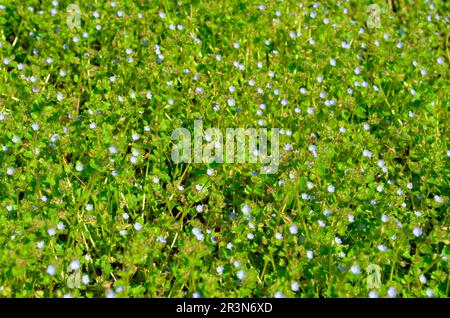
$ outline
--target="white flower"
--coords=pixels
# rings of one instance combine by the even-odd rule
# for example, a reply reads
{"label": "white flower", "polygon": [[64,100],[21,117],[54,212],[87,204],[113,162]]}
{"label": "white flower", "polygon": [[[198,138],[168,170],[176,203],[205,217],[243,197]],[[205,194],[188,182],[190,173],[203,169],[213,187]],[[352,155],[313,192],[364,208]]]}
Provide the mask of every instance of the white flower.
{"label": "white flower", "polygon": [[46,273],[52,276],[54,276],[56,272],[56,267],[53,265],[49,265],[46,270]]}
{"label": "white flower", "polygon": [[372,152],[366,149],[363,151],[363,156],[368,158],[372,158]]}
{"label": "white flower", "polygon": [[34,131],[38,131],[40,129],[40,125],[37,123],[33,123],[31,126]]}
{"label": "white flower", "polygon": [[419,227],[414,227],[413,231],[412,232],[414,236],[419,237],[423,234],[421,233],[423,233],[421,228]]}
{"label": "white flower", "polygon": [[79,260],[74,260],[70,262],[69,267],[69,271],[75,271],[79,270],[80,266],[80,264]]}
{"label": "white flower", "polygon": [[427,279],[422,273],[419,277],[419,282],[420,280],[421,284],[425,284],[427,283]]}
{"label": "white flower", "polygon": [[434,297],[435,295],[434,291],[430,288],[429,287],[426,291],[426,295],[430,298]]}
{"label": "white flower", "polygon": [[88,285],[90,281],[89,276],[86,274],[82,276],[82,282],[84,285]]}
{"label": "white flower", "polygon": [[156,241],[160,243],[165,244],[167,243],[165,239],[161,236],[158,236],[156,240]]}
{"label": "white flower", "polygon": [[378,295],[377,291],[373,290],[371,291],[370,291],[368,295],[370,299],[371,298],[378,298]]}
{"label": "white flower", "polygon": [[341,42],[341,44],[342,48],[347,49],[349,49],[351,46],[351,44],[347,43],[345,40]]}
{"label": "white flower", "polygon": [[240,269],[237,273],[237,276],[239,280],[244,280],[246,276],[246,275],[245,271],[241,269],[241,271]]}
{"label": "white flower", "polygon": [[108,149],[111,154],[116,154],[118,152],[118,148],[115,146],[110,146]]}
{"label": "white flower", "polygon": [[105,297],[108,298],[116,298],[116,295],[115,294],[111,289],[106,295]]}
{"label": "white flower", "polygon": [[197,239],[197,240],[202,241],[204,240],[204,236],[201,232],[199,228],[195,227],[192,230],[192,232]]}
{"label": "white flower", "polygon": [[56,234],[56,230],[53,228],[51,228],[47,230],[48,235],[50,236],[54,236]]}
{"label": "white flower", "polygon": [[397,294],[397,291],[395,287],[391,286],[391,288],[390,286],[387,292],[387,295],[391,298],[395,298]]}
{"label": "white flower", "polygon": [[136,231],[140,231],[142,229],[142,225],[138,222],[137,221],[134,225],[134,228]]}
{"label": "white flower", "polygon": [[86,204],[86,210],[88,211],[92,211],[93,209],[93,205],[91,204]]}
{"label": "white flower", "polygon": [[249,215],[251,210],[251,209],[248,205],[244,205],[242,208],[242,210],[241,210],[244,215]]}
{"label": "white flower", "polygon": [[11,176],[12,175],[14,174],[15,170],[14,168],[10,167],[9,166],[6,170],[6,174]]}
{"label": "white flower", "polygon": [[327,190],[328,192],[333,193],[335,192],[335,187],[332,185],[328,185]]}
{"label": "white flower", "polygon": [[38,241],[36,245],[38,249],[43,249],[45,244],[45,242],[43,241]]}
{"label": "white flower", "polygon": [[279,291],[277,291],[274,296],[274,298],[285,298],[285,295]]}
{"label": "white flower", "polygon": [[308,259],[313,259],[314,258],[314,254],[313,251],[309,250],[308,250],[306,254]]}
{"label": "white flower", "polygon": [[352,265],[350,269],[350,272],[356,275],[360,274],[361,272],[359,267],[356,263],[355,265]]}
{"label": "white flower", "polygon": [[297,292],[299,290],[299,286],[297,281],[293,282],[291,284],[291,290],[295,292]]}
{"label": "white flower", "polygon": [[289,228],[289,232],[294,235],[296,235],[298,232],[298,226],[294,224],[295,225],[291,225]]}
{"label": "white flower", "polygon": [[216,271],[218,275],[222,275],[223,271],[224,271],[224,267],[222,266],[218,266],[216,269]]}

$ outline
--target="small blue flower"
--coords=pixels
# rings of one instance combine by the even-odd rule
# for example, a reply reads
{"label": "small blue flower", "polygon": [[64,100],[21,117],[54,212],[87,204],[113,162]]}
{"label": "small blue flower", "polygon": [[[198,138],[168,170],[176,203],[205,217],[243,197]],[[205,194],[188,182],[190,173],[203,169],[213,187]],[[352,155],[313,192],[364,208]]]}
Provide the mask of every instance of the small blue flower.
{"label": "small blue flower", "polygon": [[236,274],[239,280],[244,280],[246,276],[246,275],[245,271],[241,269],[241,270],[238,271],[237,274]]}
{"label": "small blue flower", "polygon": [[397,291],[395,287],[391,286],[391,288],[390,286],[387,292],[387,295],[391,298],[395,298],[397,295]]}
{"label": "small blue flower", "polygon": [[46,273],[50,275],[50,276],[54,276],[56,272],[56,267],[53,265],[49,265],[46,270]]}
{"label": "small blue flower", "polygon": [[413,231],[412,232],[414,236],[419,237],[423,234],[421,233],[423,233],[421,228],[419,227],[414,227]]}
{"label": "small blue flower", "polygon": [[371,291],[370,291],[368,295],[370,299],[371,298],[377,298],[379,297],[377,291],[373,290]]}
{"label": "small blue flower", "polygon": [[356,275],[360,274],[361,272],[361,271],[358,265],[356,264],[355,264],[351,266],[350,271],[352,273]]}
{"label": "small blue flower", "polygon": [[274,298],[285,298],[285,295],[279,291],[277,291],[274,296]]}

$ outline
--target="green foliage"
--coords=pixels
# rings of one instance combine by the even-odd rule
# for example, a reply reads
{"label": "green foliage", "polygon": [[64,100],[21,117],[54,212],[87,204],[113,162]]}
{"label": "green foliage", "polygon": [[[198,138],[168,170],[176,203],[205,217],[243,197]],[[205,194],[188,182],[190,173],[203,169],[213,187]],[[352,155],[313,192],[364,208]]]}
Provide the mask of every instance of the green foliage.
{"label": "green foliage", "polygon": [[[449,297],[450,293],[449,262],[449,58],[449,4],[444,1],[395,1],[395,11],[379,0],[380,24],[369,28],[368,1],[183,1],[79,1],[81,26],[70,27],[66,8],[72,1],[10,0],[0,4],[0,297],[191,297],[199,294],[203,297],[366,297],[375,290],[380,297]],[[194,122],[201,117],[204,127],[228,128],[247,127],[282,128],[280,166],[276,175],[259,174],[261,164],[175,164],[171,159],[171,131],[182,126],[192,131]],[[371,264],[379,266],[380,285],[371,286]],[[234,98],[235,106],[227,105]]]}

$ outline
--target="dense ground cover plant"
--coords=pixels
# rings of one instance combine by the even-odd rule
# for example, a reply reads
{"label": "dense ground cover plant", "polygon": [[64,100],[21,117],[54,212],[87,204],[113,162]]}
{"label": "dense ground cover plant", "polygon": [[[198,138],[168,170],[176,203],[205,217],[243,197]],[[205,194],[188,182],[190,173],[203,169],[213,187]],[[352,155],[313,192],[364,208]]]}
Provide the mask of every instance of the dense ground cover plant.
{"label": "dense ground cover plant", "polygon": [[[450,291],[449,268],[449,79],[449,4],[444,1],[240,1],[64,1],[13,0],[0,2],[0,294],[4,297],[275,297],[448,297]],[[204,127],[276,127],[281,129],[281,159],[277,174],[261,175],[257,164],[174,164],[171,159],[171,132],[178,127],[191,128],[195,120],[202,118]]]}

